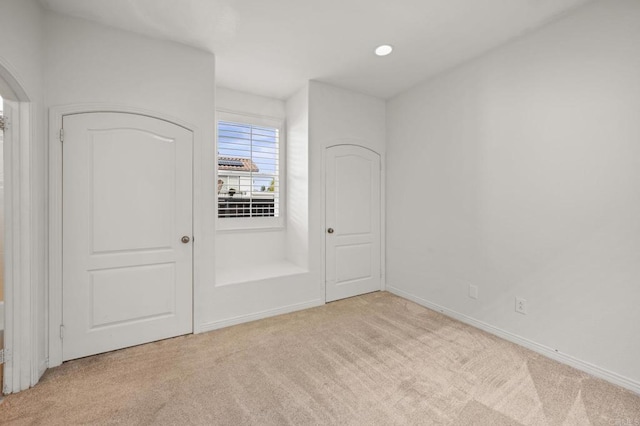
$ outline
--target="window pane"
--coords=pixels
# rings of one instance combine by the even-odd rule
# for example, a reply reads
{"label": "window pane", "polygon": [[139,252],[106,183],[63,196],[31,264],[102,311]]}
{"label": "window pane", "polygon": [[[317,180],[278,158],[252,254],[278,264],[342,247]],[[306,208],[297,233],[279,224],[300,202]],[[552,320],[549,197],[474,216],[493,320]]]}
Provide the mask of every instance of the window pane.
{"label": "window pane", "polygon": [[279,129],[225,121],[218,121],[218,217],[222,218],[253,217],[279,217]]}

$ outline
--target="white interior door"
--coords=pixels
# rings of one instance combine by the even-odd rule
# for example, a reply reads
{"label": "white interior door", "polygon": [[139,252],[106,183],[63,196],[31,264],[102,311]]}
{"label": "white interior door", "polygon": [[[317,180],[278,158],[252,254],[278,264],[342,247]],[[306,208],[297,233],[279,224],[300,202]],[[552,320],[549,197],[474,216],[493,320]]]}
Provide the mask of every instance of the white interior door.
{"label": "white interior door", "polygon": [[345,145],[327,148],[326,156],[326,302],[380,290],[381,285],[381,235],[380,156],[372,151],[359,146]]}
{"label": "white interior door", "polygon": [[145,116],[123,113],[88,113],[65,116],[63,122],[63,360],[67,360],[175,336],[192,332],[192,162],[193,136],[190,131],[165,121]]}

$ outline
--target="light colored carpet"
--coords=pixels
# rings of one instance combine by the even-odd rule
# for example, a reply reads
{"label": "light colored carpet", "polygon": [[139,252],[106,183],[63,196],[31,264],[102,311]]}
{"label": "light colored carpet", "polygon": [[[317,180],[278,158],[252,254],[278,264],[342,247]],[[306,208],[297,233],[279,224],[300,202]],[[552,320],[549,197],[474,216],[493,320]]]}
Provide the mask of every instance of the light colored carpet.
{"label": "light colored carpet", "polygon": [[316,308],[199,335],[186,336],[69,362],[48,372],[34,389],[6,397],[0,408],[0,424],[130,424],[291,425],[418,425],[441,424],[472,425],[640,425],[640,397],[634,394],[383,291],[341,301]]}

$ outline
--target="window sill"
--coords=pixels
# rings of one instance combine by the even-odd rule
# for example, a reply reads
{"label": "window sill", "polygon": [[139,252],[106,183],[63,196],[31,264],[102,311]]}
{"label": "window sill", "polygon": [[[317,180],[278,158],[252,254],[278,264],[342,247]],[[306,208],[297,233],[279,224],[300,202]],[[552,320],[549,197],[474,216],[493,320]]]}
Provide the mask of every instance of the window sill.
{"label": "window sill", "polygon": [[254,265],[244,265],[241,267],[224,267],[216,269],[216,287],[242,283],[252,282],[264,280],[308,273],[308,270],[286,260],[280,260],[266,264]]}
{"label": "window sill", "polygon": [[276,218],[218,218],[216,224],[216,232],[242,232],[265,231],[280,231],[284,230],[284,221],[282,217]]}

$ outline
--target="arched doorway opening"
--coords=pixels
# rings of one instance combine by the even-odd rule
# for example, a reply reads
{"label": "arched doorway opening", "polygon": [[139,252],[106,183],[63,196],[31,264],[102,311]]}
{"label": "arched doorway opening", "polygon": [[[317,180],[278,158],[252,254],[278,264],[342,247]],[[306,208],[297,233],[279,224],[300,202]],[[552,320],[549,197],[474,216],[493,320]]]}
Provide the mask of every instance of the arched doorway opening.
{"label": "arched doorway opening", "polygon": [[33,120],[33,103],[9,66],[0,59],[0,94],[2,98],[3,146],[2,213],[3,231],[0,235],[2,243],[3,268],[2,272],[3,326],[3,345],[1,355],[3,375],[2,390],[4,394],[16,392],[33,386],[38,380],[45,367],[38,364],[36,355],[41,344],[38,340],[39,329],[36,325],[37,299],[39,292],[32,281],[33,259],[32,227],[34,222],[31,201],[31,152],[36,126]]}

